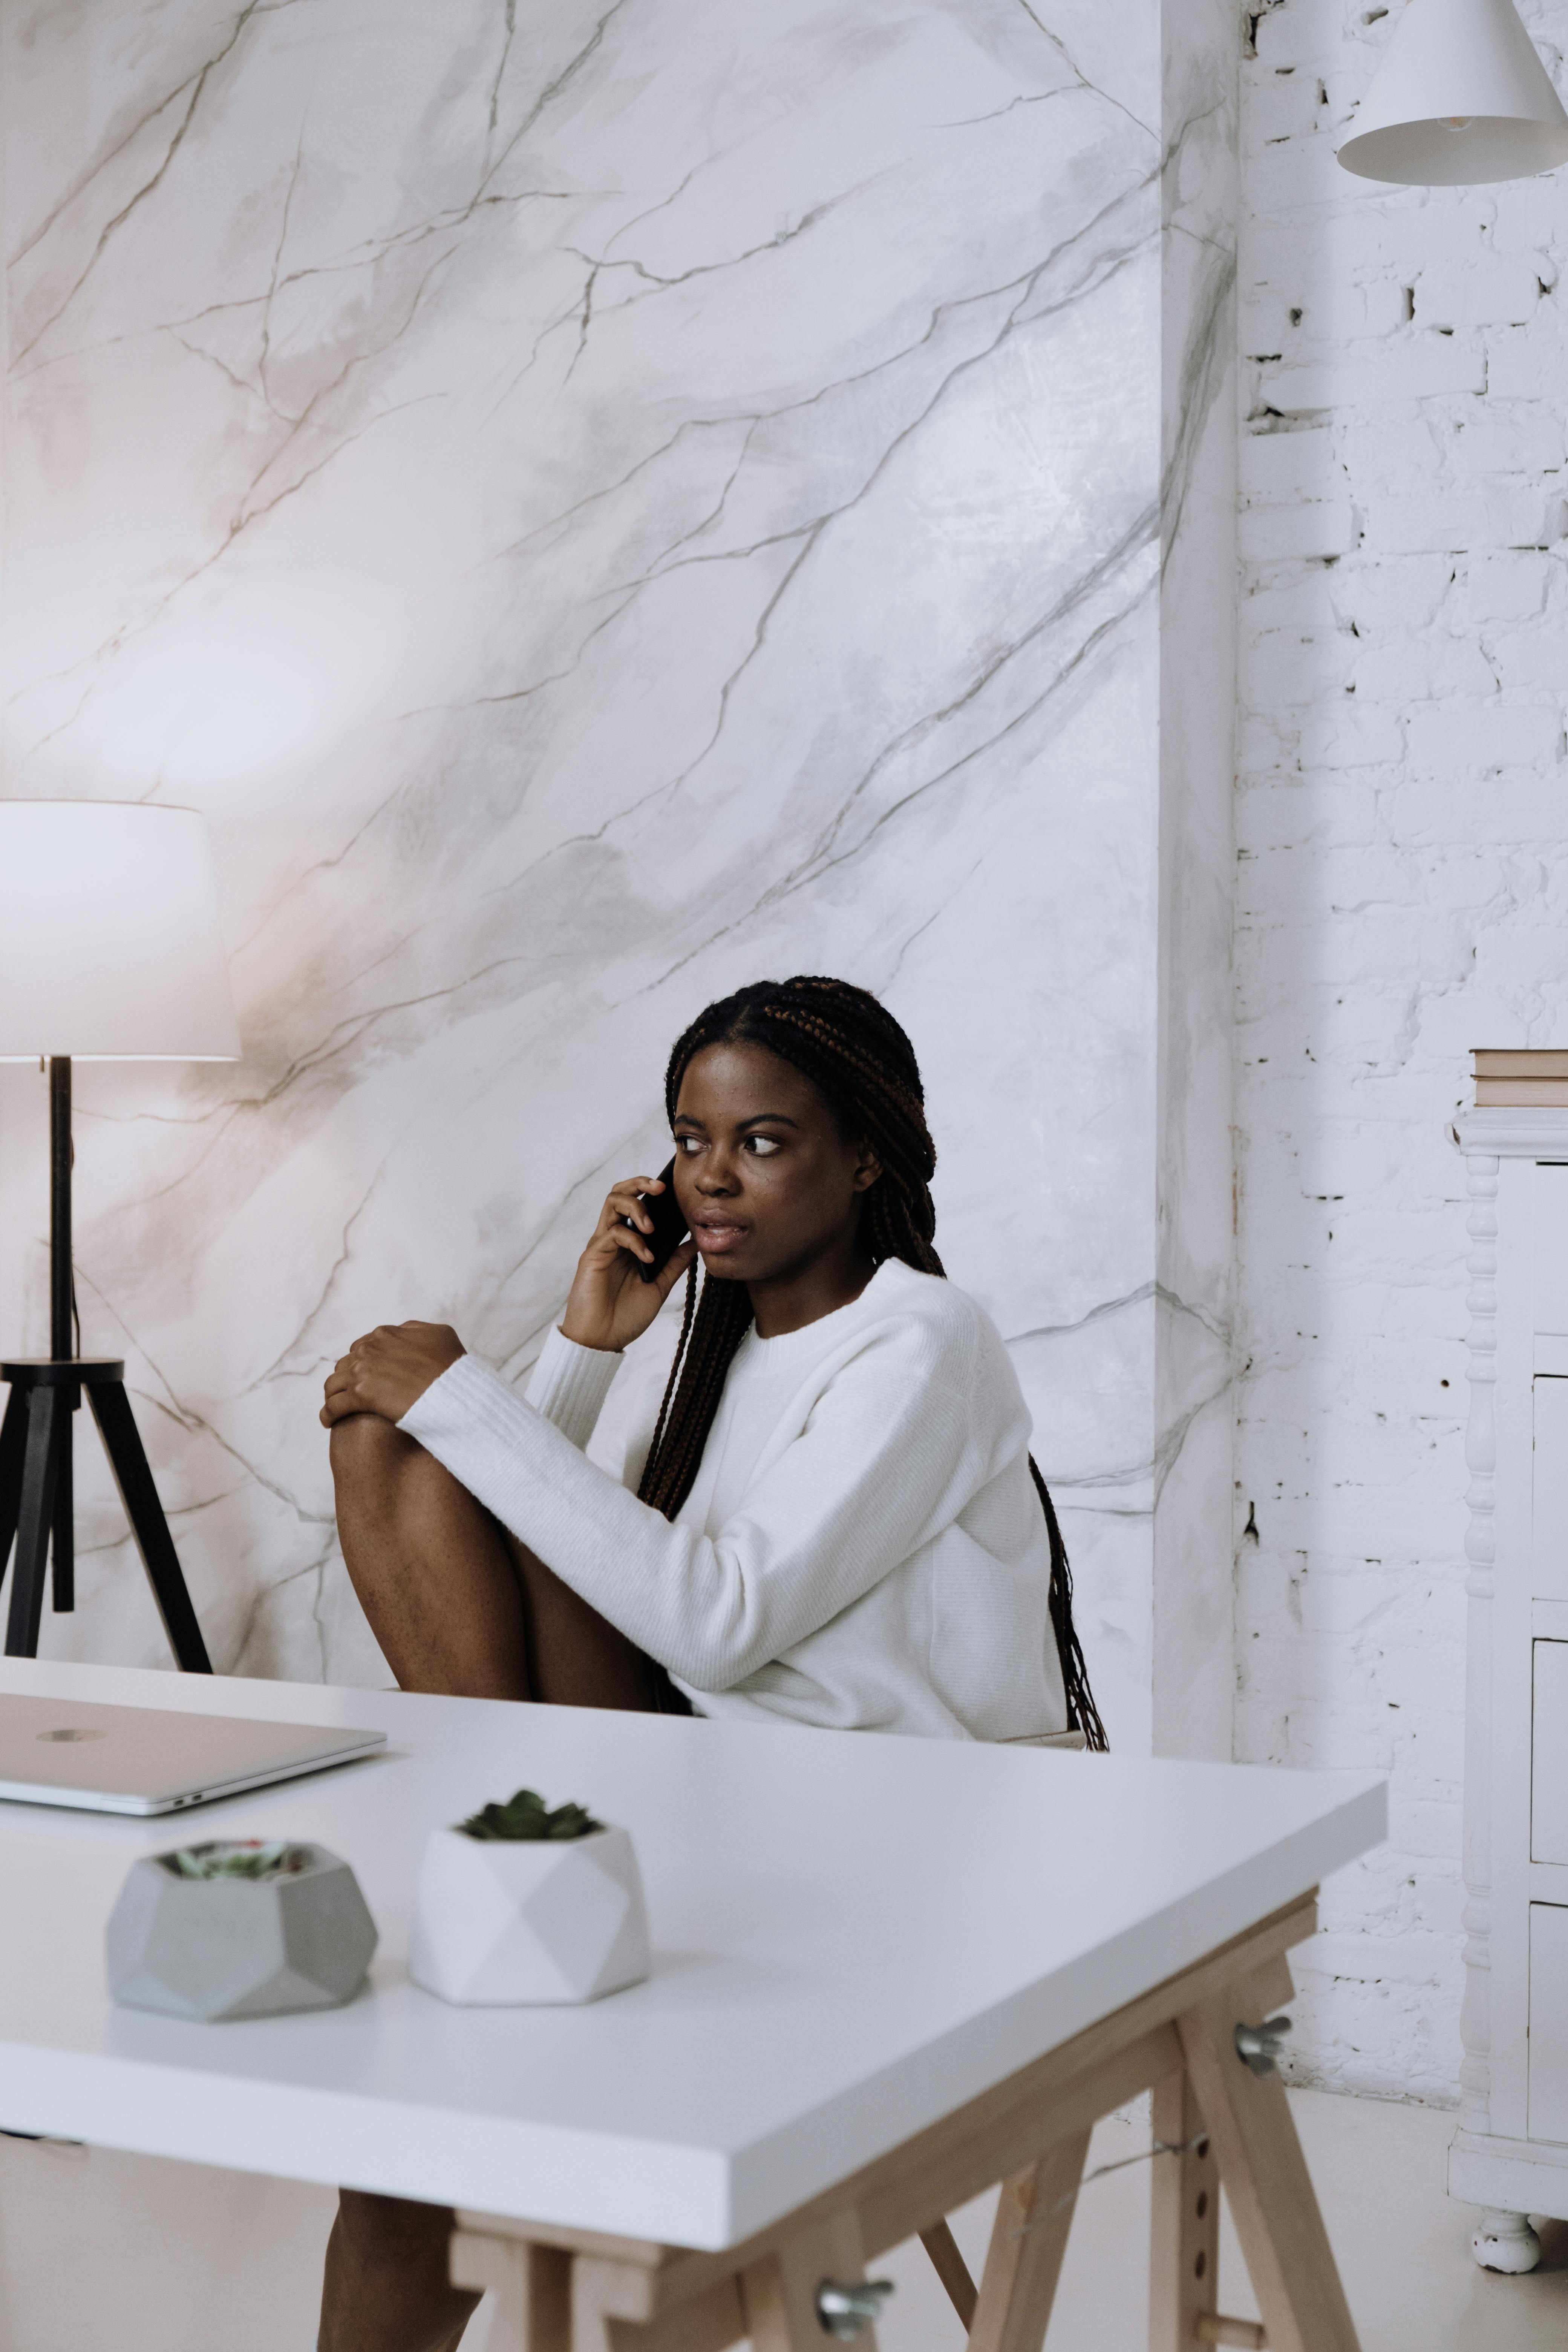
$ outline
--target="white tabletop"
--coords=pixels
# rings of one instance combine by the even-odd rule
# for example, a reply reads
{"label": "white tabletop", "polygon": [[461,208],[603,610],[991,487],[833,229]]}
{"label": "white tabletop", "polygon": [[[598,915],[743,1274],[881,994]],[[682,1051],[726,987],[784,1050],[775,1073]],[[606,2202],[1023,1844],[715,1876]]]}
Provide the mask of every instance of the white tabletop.
{"label": "white tabletop", "polygon": [[[388,2191],[522,2218],[715,2249],[735,2242],[1291,1900],[1384,1834],[1384,1786],[1374,1777],[1163,1762],[3,1660],[0,1690],[386,1729],[392,1747],[383,1757],[157,1822],[0,1803],[0,2126],[228,2167]],[[522,1784],[630,1828],[643,1865],[657,1958],[649,1982],[580,2009],[458,2010],[407,1982],[404,1945],[425,1836]],[[111,2007],[103,1988],[102,1925],[133,1859],[202,1835],[318,1839],[352,1862],[382,1933],[369,1990],[342,2011],[218,2025],[189,2024]]]}

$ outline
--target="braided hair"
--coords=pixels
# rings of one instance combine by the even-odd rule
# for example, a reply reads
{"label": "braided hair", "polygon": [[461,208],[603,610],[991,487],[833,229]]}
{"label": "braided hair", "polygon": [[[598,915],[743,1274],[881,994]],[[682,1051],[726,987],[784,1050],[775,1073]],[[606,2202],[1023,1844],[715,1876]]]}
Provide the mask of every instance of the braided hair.
{"label": "braided hair", "polygon": [[[875,1265],[891,1258],[939,1278],[945,1271],[934,1248],[935,1211],[930,1189],[935,1163],[918,1065],[909,1038],[894,1017],[869,993],[844,981],[799,975],[786,982],[757,982],[707,1007],[675,1043],[665,1076],[667,1110],[673,1125],[681,1082],[693,1057],[709,1046],[746,1043],[760,1045],[805,1076],[820,1091],[846,1139],[868,1143],[883,1171],[863,1198],[863,1234]],[[673,1520],[690,1492],[732,1359],[752,1320],[752,1309],[744,1282],[702,1280],[694,1261],[689,1272],[680,1336],[638,1492],[640,1498]],[[1046,1517],[1050,1555],[1049,1608],[1064,1677],[1069,1727],[1082,1730],[1091,1749],[1108,1746],[1072,1618],[1072,1581],[1066,1549],[1048,1490],[1031,1455],[1028,1465]]]}

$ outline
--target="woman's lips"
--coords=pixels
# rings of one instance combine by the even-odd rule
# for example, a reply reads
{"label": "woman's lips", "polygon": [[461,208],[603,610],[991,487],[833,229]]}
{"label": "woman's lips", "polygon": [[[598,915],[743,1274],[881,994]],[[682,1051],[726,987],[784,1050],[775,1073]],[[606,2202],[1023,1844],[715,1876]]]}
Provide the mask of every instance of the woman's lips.
{"label": "woman's lips", "polygon": [[721,1221],[710,1222],[699,1221],[693,1225],[693,1233],[699,1248],[705,1255],[724,1254],[735,1248],[745,1237],[748,1229],[742,1224]]}

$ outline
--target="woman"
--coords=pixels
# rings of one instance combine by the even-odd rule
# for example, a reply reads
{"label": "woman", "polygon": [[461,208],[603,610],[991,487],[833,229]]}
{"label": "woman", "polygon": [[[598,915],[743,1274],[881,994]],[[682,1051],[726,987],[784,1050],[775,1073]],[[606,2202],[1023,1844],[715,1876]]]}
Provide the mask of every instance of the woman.
{"label": "woman", "polygon": [[[325,1385],[343,1557],[384,1653],[403,1688],[993,1740],[1079,1730],[1105,1745],[1071,1622],[1068,1566],[1047,1493],[1027,1452],[1029,1420],[1002,1339],[980,1307],[942,1278],[929,1184],[935,1165],[915,1055],[899,1024],[866,992],[829,978],[757,983],[708,1008],[675,1045],[667,1076],[677,1202],[690,1234],[650,1281],[653,1178],[631,1177],[613,1188],[523,1399],[469,1355],[449,1328],[409,1322],[358,1339]],[[441,2352],[457,2342],[474,2300],[446,2284],[446,2212],[346,2192],[329,2252],[321,2352]],[[625,1348],[643,1334],[683,1276],[686,1314],[660,1403],[631,1417],[616,1477],[584,1456]]]}

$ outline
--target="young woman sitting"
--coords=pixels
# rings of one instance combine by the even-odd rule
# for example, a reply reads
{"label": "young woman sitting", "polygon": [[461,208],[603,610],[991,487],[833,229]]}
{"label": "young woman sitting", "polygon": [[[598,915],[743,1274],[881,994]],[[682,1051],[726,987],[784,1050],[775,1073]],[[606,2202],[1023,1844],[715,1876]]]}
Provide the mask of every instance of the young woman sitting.
{"label": "young woman sitting", "polygon": [[[408,1322],[358,1339],[325,1384],[339,1525],[349,1573],[398,1683],[405,1689],[984,1740],[1028,1739],[1074,1730],[1105,1745],[1072,1625],[1068,1567],[1048,1495],[1028,1453],[1030,1421],[1001,1336],[978,1304],[946,1281],[934,1246],[933,1158],[916,1056],[899,1024],[867,992],[828,978],[757,983],[708,1008],[675,1045],[667,1073],[676,1199],[689,1236],[648,1282],[657,1180],[633,1176],[610,1191],[565,1305],[521,1398],[443,1326]],[[475,2300],[446,2282],[447,2212],[346,2191],[329,2250],[321,2352],[442,2352],[457,2343]],[[668,1379],[627,1416],[615,1475],[585,1454],[622,1358],[684,1276],[686,1307]]]}

